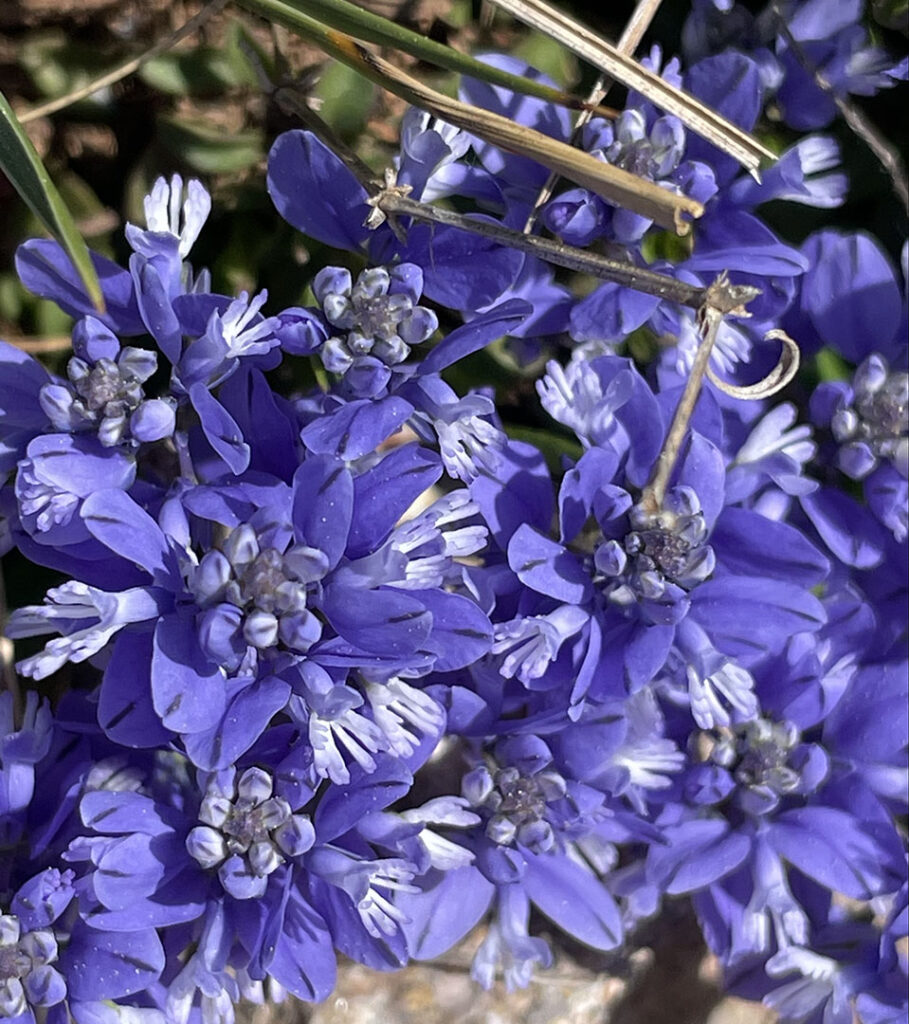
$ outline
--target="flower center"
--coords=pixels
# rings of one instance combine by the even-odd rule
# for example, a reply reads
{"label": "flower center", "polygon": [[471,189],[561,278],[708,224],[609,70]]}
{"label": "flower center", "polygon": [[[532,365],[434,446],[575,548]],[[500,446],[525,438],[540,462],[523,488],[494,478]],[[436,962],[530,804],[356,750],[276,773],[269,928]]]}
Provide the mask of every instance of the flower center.
{"label": "flower center", "polygon": [[412,303],[404,296],[383,296],[354,299],[354,315],[358,332],[366,338],[378,338],[388,341],[396,332],[396,328],[412,310]]}
{"label": "flower center", "polygon": [[831,418],[831,429],[835,439],[840,443],[839,464],[848,475],[860,479],[876,467],[878,460],[889,460],[903,476],[909,472],[909,373],[891,372],[885,360],[877,355],[872,355],[856,370],[852,386],[853,396],[850,404],[843,404]]}
{"label": "flower center", "polygon": [[686,538],[674,530],[657,527],[628,534],[625,540],[625,547],[628,554],[636,556],[644,571],[659,571],[661,575],[671,582],[681,585],[691,558],[692,546]]}
{"label": "flower center", "polygon": [[278,602],[278,592],[281,585],[290,581],[285,573],[283,556],[274,548],[267,548],[238,572],[238,580],[243,606],[253,605],[261,610],[270,612],[274,610]]}
{"label": "flower center", "polygon": [[674,605],[684,600],[686,593],[711,575],[715,562],[713,550],[706,542],[708,531],[696,494],[688,488],[679,488],[668,496],[663,509],[656,514],[647,513],[637,506],[629,514],[631,529],[622,540],[611,539],[602,541],[594,552],[595,580],[602,585],[604,595],[611,603],[625,607],[640,602],[649,602],[655,605]]}
{"label": "flower center", "polygon": [[25,976],[31,970],[32,958],[21,950],[17,942],[16,945],[0,947],[0,983],[13,979],[19,979]]}
{"label": "flower center", "polygon": [[41,969],[55,973],[48,965],[56,962],[58,953],[56,941],[52,932],[47,930],[30,932],[22,936],[19,920],[15,915],[0,915],[0,1018],[16,1018],[28,1011],[29,996],[34,1002],[35,997],[34,990],[28,995],[29,976]]}
{"label": "flower center", "polygon": [[504,846],[517,842],[535,852],[545,852],[555,844],[555,836],[552,821],[559,821],[559,816],[550,805],[566,796],[567,788],[566,781],[557,772],[547,770],[525,775],[517,767],[509,766],[497,769],[493,775],[485,765],[481,765],[465,776],[462,785],[462,793],[469,803],[486,817],[485,834],[494,843]]}
{"label": "flower center", "polygon": [[305,652],[321,634],[321,623],[307,607],[308,590],[317,585],[330,567],[324,552],[301,545],[292,547],[283,553],[272,547],[260,548],[258,534],[249,524],[243,524],[232,531],[221,550],[213,549],[205,553],[198,564],[187,572],[187,585],[203,615],[199,622],[202,641],[212,659],[231,659],[230,650],[236,655],[241,633],[243,642],[261,651],[274,647],[280,642],[291,650]]}
{"label": "flower center", "polygon": [[119,367],[109,359],[101,359],[87,374],[70,371],[69,375],[76,393],[81,397],[86,408],[91,412],[98,412],[114,401],[121,403],[125,409],[131,411],[136,409],[144,396],[139,382],[131,374],[123,375]]}
{"label": "flower center", "polygon": [[779,796],[792,792],[798,787],[800,779],[799,772],[790,765],[790,758],[801,740],[795,726],[788,722],[774,723],[764,719],[757,719],[741,726],[734,737],[725,737],[713,748],[711,759],[729,770],[738,783],[749,788],[759,788],[768,789]]}
{"label": "flower center", "polygon": [[204,868],[218,867],[221,881],[227,891],[239,899],[260,897],[265,890],[268,877],[289,858],[297,857],[311,847],[315,833],[307,816],[293,813],[287,800],[273,794],[273,780],[268,772],[252,766],[243,773],[238,780],[213,780],[200,807],[199,818],[204,823],[191,830],[186,841],[187,851]]}
{"label": "flower center", "polygon": [[378,393],[390,378],[390,368],[403,362],[409,354],[411,346],[427,340],[438,326],[437,318],[431,310],[416,304],[422,285],[422,276],[416,267],[405,264],[394,268],[377,267],[365,269],[353,284],[349,273],[339,268],[326,268],[316,278],[314,288],[326,319],[339,332],[326,340],[320,352],[323,364],[330,372],[346,375],[353,369],[357,371],[347,379],[350,388],[371,396]]}
{"label": "flower center", "polygon": [[875,440],[888,440],[909,434],[909,410],[906,399],[906,374],[891,374],[887,384],[878,391],[860,398],[856,405],[862,421],[860,427],[865,436]]}
{"label": "flower center", "polygon": [[541,785],[534,777],[520,775],[516,768],[507,768],[498,772],[495,777],[495,784],[498,791],[498,802],[497,814],[510,820],[516,827],[539,819],[543,816],[546,805],[546,798]]}
{"label": "flower center", "polygon": [[282,798],[273,797],[258,805],[250,799],[240,799],[233,805],[220,829],[226,840],[227,848],[233,853],[246,853],[254,843],[268,843],[273,846],[272,832],[287,820],[291,813],[290,806]]}

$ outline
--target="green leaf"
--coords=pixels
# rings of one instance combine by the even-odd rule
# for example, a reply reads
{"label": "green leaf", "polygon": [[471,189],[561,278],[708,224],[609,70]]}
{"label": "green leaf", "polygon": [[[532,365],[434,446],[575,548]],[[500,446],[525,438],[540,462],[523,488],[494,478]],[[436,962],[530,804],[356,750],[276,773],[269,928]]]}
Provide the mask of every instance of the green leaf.
{"label": "green leaf", "polygon": [[31,312],[35,333],[40,336],[65,336],[70,334],[73,326],[73,319],[69,316],[54,302],[48,299],[39,299],[34,305]]}
{"label": "green leaf", "polygon": [[540,33],[533,33],[523,38],[513,50],[514,54],[539,70],[549,75],[554,81],[563,86],[576,82],[578,78],[578,63],[574,55],[558,42]]}
{"label": "green leaf", "polygon": [[9,272],[0,274],[0,317],[12,323],[19,321],[22,315],[25,304],[25,293],[23,288],[15,274]]}
{"label": "green leaf", "polygon": [[5,97],[0,92],[0,168],[18,193],[51,234],[56,237],[68,255],[94,305],[100,312],[104,311],[103,295],[86,243],[77,230],[74,220],[26,133]]}
{"label": "green leaf", "polygon": [[904,0],[872,0],[872,13],[875,20],[881,25],[889,29],[906,32],[907,16],[909,12],[909,4]]}
{"label": "green leaf", "polygon": [[244,170],[259,161],[264,155],[264,137],[262,132],[251,130],[229,133],[213,128],[201,122],[182,118],[170,117],[161,119],[159,123],[159,138],[164,145],[193,169],[204,174],[230,173]]}
{"label": "green leaf", "polygon": [[201,46],[193,50],[165,53],[147,62],[139,71],[139,76],[146,84],[160,92],[181,96],[214,96],[233,86],[248,83],[239,76],[227,56],[214,48]]}
{"label": "green leaf", "polygon": [[823,348],[816,355],[816,368],[819,379],[823,381],[847,380],[853,375],[849,366],[843,358],[831,348]]}
{"label": "green leaf", "polygon": [[374,89],[365,86],[361,75],[346,65],[336,62],[327,67],[315,89],[315,95],[322,101],[319,110],[320,116],[344,140],[350,142],[356,139],[365,126],[369,108],[374,98]]}
{"label": "green leaf", "polygon": [[18,62],[27,70],[36,89],[45,97],[50,98],[67,94],[88,84],[97,76],[106,59],[99,51],[97,46],[89,46],[76,40],[63,31],[54,30],[49,32],[29,33],[24,37],[17,51]]}
{"label": "green leaf", "polygon": [[275,21],[310,38],[318,38],[333,29],[348,33],[357,39],[397,49],[435,66],[476,78],[522,94],[531,95],[574,109],[584,107],[584,101],[577,97],[523,77],[500,70],[397,24],[391,20],[372,13],[343,0],[239,0],[240,5],[271,21]]}
{"label": "green leaf", "polygon": [[217,47],[200,45],[191,50],[171,51],[163,53],[144,64],[137,74],[151,87],[170,95],[211,96],[223,93],[226,89],[257,85],[256,74],[240,44],[241,38],[249,44],[239,24],[231,22],[224,43]]}

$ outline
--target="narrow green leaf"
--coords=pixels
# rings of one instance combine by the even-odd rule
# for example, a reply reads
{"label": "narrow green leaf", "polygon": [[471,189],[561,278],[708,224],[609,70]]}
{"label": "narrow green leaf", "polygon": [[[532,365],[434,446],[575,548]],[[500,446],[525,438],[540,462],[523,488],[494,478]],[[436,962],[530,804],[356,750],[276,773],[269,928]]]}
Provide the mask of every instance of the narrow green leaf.
{"label": "narrow green leaf", "polygon": [[527,95],[531,95],[573,109],[584,109],[587,105],[583,99],[524,77],[512,74],[486,64],[443,44],[431,40],[388,19],[365,10],[343,0],[239,0],[240,5],[288,28],[311,36],[313,19],[330,28],[347,33],[359,40],[386,46],[405,52],[432,65],[473,77]]}
{"label": "narrow green leaf", "polygon": [[55,235],[67,253],[82,281],[90,298],[99,312],[104,312],[104,302],[100,285],[85,242],[79,233],[72,217],[30,140],[5,97],[0,92],[0,168],[18,193],[51,234]]}

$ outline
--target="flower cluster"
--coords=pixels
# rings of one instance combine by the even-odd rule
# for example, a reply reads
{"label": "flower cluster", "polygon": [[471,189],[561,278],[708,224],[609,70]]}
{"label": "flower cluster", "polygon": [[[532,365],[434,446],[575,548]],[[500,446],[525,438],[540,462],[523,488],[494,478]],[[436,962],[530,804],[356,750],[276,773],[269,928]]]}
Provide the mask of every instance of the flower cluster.
{"label": "flower cluster", "polygon": [[[273,143],[268,191],[290,224],[351,256],[303,281],[315,303],[267,312],[267,293],[221,296],[188,260],[211,207],[201,183],[159,179],[145,203],[146,226],[128,225],[126,267],[95,255],[106,307],[96,310],[57,243],[31,240],[16,255],[20,280],[73,316],[72,357],[56,374],[12,344],[0,343],[0,548],[55,571],[63,581],[9,617],[7,637],[32,640],[16,668],[23,679],[69,673],[58,702],[0,694],[0,1020],[87,1024],[223,1024],[238,1000],[323,999],[334,989],[337,954],[382,971],[438,956],[486,921],[471,973],[481,985],[523,986],[554,954],[529,925],[533,907],[563,933],[595,950],[619,949],[666,899],[688,894],[730,986],[801,1024],[884,1024],[906,1014],[906,866],[906,593],[909,408],[905,286],[870,235],[818,231],[797,247],[780,240],[759,214],[770,198],[834,207],[847,191],[832,137],[802,136],[757,185],[718,151],[634,93],[616,122],[592,119],[580,142],[593,155],[706,205],[682,258],[656,260],[662,234],[650,220],[572,186],[545,204],[539,222],[569,245],[596,245],[684,282],[707,286],[720,270],[761,290],[749,318],[723,321],[712,370],[742,385],[765,358],[765,332],[784,327],[811,353],[832,349],[848,378],[798,381],[790,401],[742,403],[708,382],[678,444],[669,430],[700,339],[695,315],[666,299],[607,282],[580,298],[540,259],[456,227],[374,224],[365,187],[313,133],[289,130]],[[799,39],[840,91],[865,92],[897,73],[844,14],[831,28],[827,0],[801,3],[787,34],[731,5],[702,2],[686,26],[687,72],[673,59],[661,73],[750,131],[771,103],[799,130],[825,125],[825,102],[792,54]],[[396,182],[424,202],[453,195],[504,226],[524,225],[548,171],[413,110],[405,116]],[[491,389],[457,390],[456,364],[501,338],[560,447],[556,456],[507,432]],[[566,141],[573,130],[564,110],[467,81],[465,98]],[[625,345],[631,335],[655,340],[649,361]],[[663,493],[653,491],[655,466],[675,459]],[[514,58],[487,57],[500,67],[544,78]]]}

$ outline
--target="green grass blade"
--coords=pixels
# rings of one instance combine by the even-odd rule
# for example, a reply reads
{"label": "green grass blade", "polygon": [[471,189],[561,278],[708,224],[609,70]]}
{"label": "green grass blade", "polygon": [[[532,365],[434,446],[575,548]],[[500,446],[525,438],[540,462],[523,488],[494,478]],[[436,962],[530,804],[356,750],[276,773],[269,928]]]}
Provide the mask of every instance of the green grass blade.
{"label": "green grass blade", "polygon": [[362,9],[344,0],[239,0],[240,5],[270,20],[276,21],[288,28],[311,36],[313,20],[317,20],[325,26],[348,34],[359,40],[396,48],[428,63],[524,94],[534,96],[573,109],[587,109],[586,101],[571,94],[485,64],[452,48],[424,37],[385,18]]}
{"label": "green grass blade", "polygon": [[72,216],[55,186],[34,147],[5,97],[0,92],[0,168],[15,189],[50,233],[56,237],[67,253],[82,281],[91,300],[100,313],[104,311],[104,301],[100,285],[85,242],[77,229]]}

